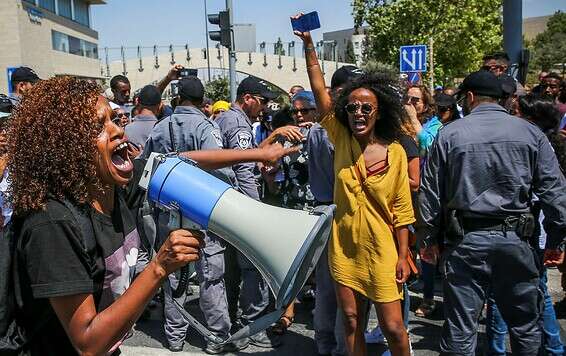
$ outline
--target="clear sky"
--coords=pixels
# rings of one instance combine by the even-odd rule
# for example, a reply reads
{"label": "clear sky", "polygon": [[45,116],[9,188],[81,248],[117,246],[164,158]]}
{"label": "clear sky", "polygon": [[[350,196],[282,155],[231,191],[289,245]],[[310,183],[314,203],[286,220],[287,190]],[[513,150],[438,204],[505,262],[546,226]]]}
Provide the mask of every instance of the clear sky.
{"label": "clear sky", "polygon": [[[107,4],[92,6],[92,18],[93,26],[99,33],[99,47],[141,46],[164,45],[172,44],[179,45],[187,43],[194,48],[205,47],[205,29],[204,0],[107,0]],[[276,42],[279,36],[284,41],[294,40],[290,25],[289,16],[299,11],[308,12],[315,10],[319,12],[322,28],[312,34],[319,40],[324,32],[353,27],[351,0],[233,0],[235,23],[255,23],[257,42],[265,41],[271,43]],[[557,10],[566,11],[566,0],[524,0],[523,17],[541,16],[551,14]],[[225,7],[225,0],[207,0],[208,13],[215,13]]]}

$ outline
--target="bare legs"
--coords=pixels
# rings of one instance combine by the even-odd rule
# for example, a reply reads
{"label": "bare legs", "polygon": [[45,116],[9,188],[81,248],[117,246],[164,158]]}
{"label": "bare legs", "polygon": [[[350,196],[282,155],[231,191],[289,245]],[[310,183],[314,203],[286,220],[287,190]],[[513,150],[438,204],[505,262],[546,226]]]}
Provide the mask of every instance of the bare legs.
{"label": "bare legs", "polygon": [[[367,309],[364,298],[362,295],[346,286],[336,283],[336,291],[338,304],[344,316],[345,338],[347,351],[349,356],[365,356],[367,352],[364,335],[365,322]],[[394,302],[384,303],[375,303],[380,327],[388,342],[391,352],[393,356],[410,356],[408,336],[403,321],[401,304],[399,300]]]}

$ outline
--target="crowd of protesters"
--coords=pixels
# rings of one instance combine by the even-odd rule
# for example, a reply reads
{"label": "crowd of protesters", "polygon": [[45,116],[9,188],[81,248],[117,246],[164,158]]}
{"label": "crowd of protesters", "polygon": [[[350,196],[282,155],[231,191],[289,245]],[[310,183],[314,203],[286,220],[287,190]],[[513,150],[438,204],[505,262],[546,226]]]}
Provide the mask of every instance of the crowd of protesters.
{"label": "crowd of protesters", "polygon": [[[327,87],[310,33],[294,32],[303,41],[310,91],[305,83],[291,87],[284,98],[261,79],[251,76],[239,82],[235,103],[206,99],[202,82],[196,76],[180,77],[182,67],[176,64],[157,85],[148,85],[133,94],[128,77],[114,76],[106,92],[93,82],[66,77],[41,80],[31,68],[21,67],[12,74],[13,94],[0,97],[0,197],[3,234],[12,238],[18,300],[15,319],[29,337],[23,348],[28,355],[115,354],[133,326],[160,302],[163,307],[163,327],[169,351],[182,351],[190,323],[176,307],[188,301],[188,293],[172,293],[178,284],[178,268],[195,261],[200,306],[206,327],[217,337],[224,340],[270,311],[270,289],[262,275],[244,254],[210,232],[168,229],[168,214],[154,212],[155,234],[152,238],[140,219],[141,203],[136,177],[151,153],[176,153],[196,161],[199,166],[249,197],[284,208],[310,211],[319,205],[336,205],[332,234],[302,300],[314,297],[313,319],[317,352],[321,355],[366,355],[366,341],[385,338],[392,355],[410,355],[409,290],[418,286],[423,298],[415,310],[415,316],[430,318],[436,311],[435,281],[442,279],[444,319],[440,348],[444,355],[474,355],[481,310],[487,309],[487,354],[505,355],[505,335],[509,332],[513,354],[564,354],[556,313],[548,292],[546,267],[558,267],[563,273],[562,286],[566,291],[566,265],[564,261],[566,226],[566,80],[556,73],[542,73],[537,86],[527,89],[507,74],[509,59],[504,52],[485,56],[477,71],[468,75],[457,89],[439,87],[432,93],[426,85],[408,83],[388,74],[344,66],[336,71]],[[250,344],[267,349],[279,347],[296,319],[293,301],[275,324],[248,337],[223,344],[206,339],[204,351],[212,355],[243,350]],[[163,91],[175,80],[176,96],[170,105],[162,100]],[[369,310],[376,308],[379,326],[367,331]],[[566,312],[566,299],[556,304],[558,314]]]}

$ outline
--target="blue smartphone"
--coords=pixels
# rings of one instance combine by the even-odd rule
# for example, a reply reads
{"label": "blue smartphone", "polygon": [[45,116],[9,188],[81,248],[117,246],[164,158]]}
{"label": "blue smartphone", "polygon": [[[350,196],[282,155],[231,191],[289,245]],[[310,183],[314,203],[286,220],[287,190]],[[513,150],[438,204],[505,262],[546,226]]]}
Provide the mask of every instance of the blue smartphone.
{"label": "blue smartphone", "polygon": [[297,19],[292,19],[291,21],[292,27],[294,31],[305,32],[309,32],[313,30],[321,27],[317,11],[313,11],[304,15]]}

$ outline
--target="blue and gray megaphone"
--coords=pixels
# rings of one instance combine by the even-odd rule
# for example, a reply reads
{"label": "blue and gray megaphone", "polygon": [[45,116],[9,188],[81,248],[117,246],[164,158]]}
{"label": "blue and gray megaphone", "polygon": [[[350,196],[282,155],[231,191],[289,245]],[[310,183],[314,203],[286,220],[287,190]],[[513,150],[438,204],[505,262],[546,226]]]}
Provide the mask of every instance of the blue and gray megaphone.
{"label": "blue and gray megaphone", "polygon": [[[316,208],[311,212],[280,208],[261,203],[235,190],[229,185],[195,166],[194,162],[179,157],[154,153],[149,158],[140,181],[140,186],[147,190],[148,198],[151,202],[180,220],[179,226],[194,228],[196,223],[199,228],[212,232],[232,245],[248,258],[264,277],[275,298],[275,312],[266,315],[237,333],[228,340],[217,340],[208,333],[204,336],[218,343],[224,343],[248,336],[267,328],[281,316],[286,308],[298,294],[313,270],[329,238],[335,206],[323,206]],[[188,319],[193,318],[185,314]]]}

